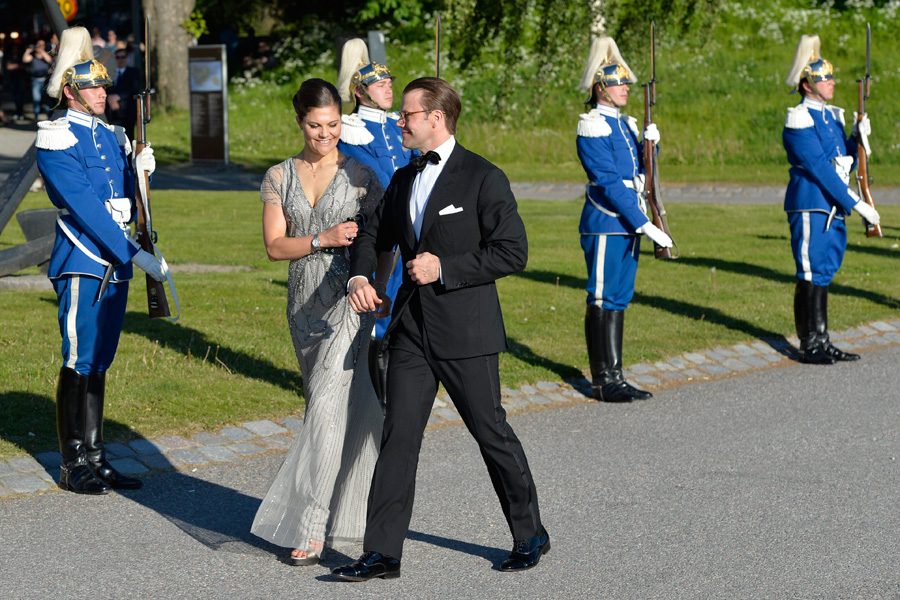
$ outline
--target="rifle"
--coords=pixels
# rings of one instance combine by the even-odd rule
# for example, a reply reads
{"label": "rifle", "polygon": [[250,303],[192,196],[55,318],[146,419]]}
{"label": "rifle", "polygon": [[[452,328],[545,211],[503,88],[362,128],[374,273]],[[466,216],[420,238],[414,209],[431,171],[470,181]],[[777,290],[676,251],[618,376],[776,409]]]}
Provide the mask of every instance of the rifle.
{"label": "rifle", "polygon": [[[874,209],[875,205],[870,188],[871,178],[868,167],[869,155],[868,140],[860,133],[857,126],[857,133],[855,137],[858,153],[857,157],[858,161],[856,178],[860,198]],[[866,41],[866,73],[863,79],[857,80],[858,86],[858,101],[857,124],[865,117],[865,102],[869,99],[871,88],[870,68],[871,28],[867,22]],[[880,224],[874,225],[863,219],[867,237],[883,237],[882,229]]]}
{"label": "rifle", "polygon": [[[646,201],[650,208],[653,224],[672,238],[671,232],[668,225],[666,212],[662,202],[659,182],[656,144],[652,141],[643,140],[643,163],[645,175],[645,186],[643,194]],[[644,91],[644,131],[652,122],[652,107],[656,105],[655,47],[655,22],[651,21],[651,80],[642,86]],[[673,238],[674,254],[670,248],[665,248],[654,243],[656,259],[676,259],[680,254]]]}
{"label": "rifle", "polygon": [[436,51],[435,62],[435,77],[440,78],[440,53],[441,31],[441,17],[438,11],[437,16],[435,35],[435,47]]}
{"label": "rifle", "polygon": [[[149,200],[149,177],[146,171],[135,173],[136,179],[135,201],[137,210],[136,229],[136,239],[141,248],[156,257],[155,244],[157,240],[157,234],[152,228]],[[145,88],[136,96],[139,129],[138,134],[139,139],[135,140],[134,159],[149,145],[146,139],[146,126],[151,120],[150,96],[154,91],[151,86],[149,42],[149,14],[145,18],[145,28],[144,32],[145,44],[144,69],[145,73]],[[170,317],[170,311],[163,283],[156,280],[146,274],[149,318]]]}

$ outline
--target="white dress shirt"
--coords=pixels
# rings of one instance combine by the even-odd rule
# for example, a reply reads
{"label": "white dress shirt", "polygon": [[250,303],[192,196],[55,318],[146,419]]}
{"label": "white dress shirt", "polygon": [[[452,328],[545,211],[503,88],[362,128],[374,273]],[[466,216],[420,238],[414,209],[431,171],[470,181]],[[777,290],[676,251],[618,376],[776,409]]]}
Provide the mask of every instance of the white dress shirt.
{"label": "white dress shirt", "polygon": [[417,240],[419,240],[424,212],[435,183],[443,169],[456,144],[455,137],[452,136],[434,150],[442,159],[436,164],[428,162],[422,171],[417,174],[412,185],[410,197],[410,217],[413,224]]}

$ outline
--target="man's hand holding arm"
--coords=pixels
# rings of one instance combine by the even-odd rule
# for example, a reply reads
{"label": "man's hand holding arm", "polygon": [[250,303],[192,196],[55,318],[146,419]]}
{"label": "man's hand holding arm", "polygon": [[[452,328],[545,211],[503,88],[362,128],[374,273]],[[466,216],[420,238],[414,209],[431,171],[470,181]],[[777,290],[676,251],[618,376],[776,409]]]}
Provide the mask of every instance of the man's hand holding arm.
{"label": "man's hand holding arm", "polygon": [[438,257],[428,252],[417,254],[415,259],[407,262],[405,266],[412,281],[416,282],[420,286],[432,283],[441,279],[441,263]]}
{"label": "man's hand holding arm", "polygon": [[374,287],[370,284],[365,276],[357,276],[350,279],[348,283],[348,299],[353,310],[358,313],[363,313],[377,310],[382,301],[379,296]]}

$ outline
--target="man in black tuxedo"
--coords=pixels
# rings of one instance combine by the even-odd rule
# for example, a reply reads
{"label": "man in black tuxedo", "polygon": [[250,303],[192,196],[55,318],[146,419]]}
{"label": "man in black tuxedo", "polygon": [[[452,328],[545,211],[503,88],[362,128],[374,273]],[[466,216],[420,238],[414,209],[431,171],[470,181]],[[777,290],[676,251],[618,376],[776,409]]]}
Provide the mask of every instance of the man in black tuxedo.
{"label": "man in black tuxedo", "polygon": [[106,116],[109,124],[122,126],[129,140],[134,142],[134,133],[137,117],[137,107],[135,99],[141,88],[140,73],[138,69],[128,66],[128,54],[126,49],[120,48],[115,51],[116,68],[113,77],[114,83],[107,91],[107,101]]}
{"label": "man in black tuxedo", "polygon": [[531,569],[551,546],[540,518],[536,490],[522,446],[507,422],[500,400],[498,353],[508,348],[495,280],[522,270],[528,261],[526,232],[506,176],[497,167],[456,143],[454,135],[462,105],[458,93],[446,82],[437,78],[421,78],[410,83],[404,91],[399,122],[405,147],[420,150],[422,155],[395,173],[379,208],[353,244],[348,299],[356,312],[373,311],[382,301],[367,278],[375,270],[377,254],[399,245],[406,270],[384,340],[390,345],[386,410],[382,442],[369,496],[364,553],[358,562],[332,570],[334,576],[351,581],[399,577],[402,548],[411,518],[418,456],[425,426],[440,382],[444,385],[471,434],[477,441],[515,542],[512,553],[498,568],[503,571]]}

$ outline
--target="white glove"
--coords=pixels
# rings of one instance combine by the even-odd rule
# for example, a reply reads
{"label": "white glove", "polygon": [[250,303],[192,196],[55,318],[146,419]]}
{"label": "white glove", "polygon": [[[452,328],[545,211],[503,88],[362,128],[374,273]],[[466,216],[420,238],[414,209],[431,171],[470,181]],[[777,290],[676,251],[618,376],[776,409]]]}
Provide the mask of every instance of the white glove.
{"label": "white glove", "polygon": [[857,122],[858,113],[854,111],[854,121],[852,131],[853,135],[860,133],[867,137],[871,135],[871,126],[869,118],[867,114],[863,114],[862,119]]}
{"label": "white glove", "polygon": [[136,174],[140,174],[143,170],[151,174],[155,171],[156,165],[153,149],[147,146],[137,156],[134,160],[134,169]]}
{"label": "white glove", "polygon": [[880,216],[876,209],[871,206],[867,203],[859,200],[852,208],[858,212],[870,225],[878,225],[880,222]]}
{"label": "white glove", "polygon": [[161,262],[149,253],[141,249],[132,259],[133,263],[144,271],[158,282],[162,282],[166,280],[166,273]]}
{"label": "white glove", "polygon": [[658,143],[660,139],[660,134],[656,124],[651,122],[643,132],[643,141],[651,141],[655,143]]}
{"label": "white glove", "polygon": [[673,245],[673,241],[667,234],[657,227],[652,222],[648,222],[636,230],[638,234],[645,234],[656,244],[665,248],[671,248]]}

